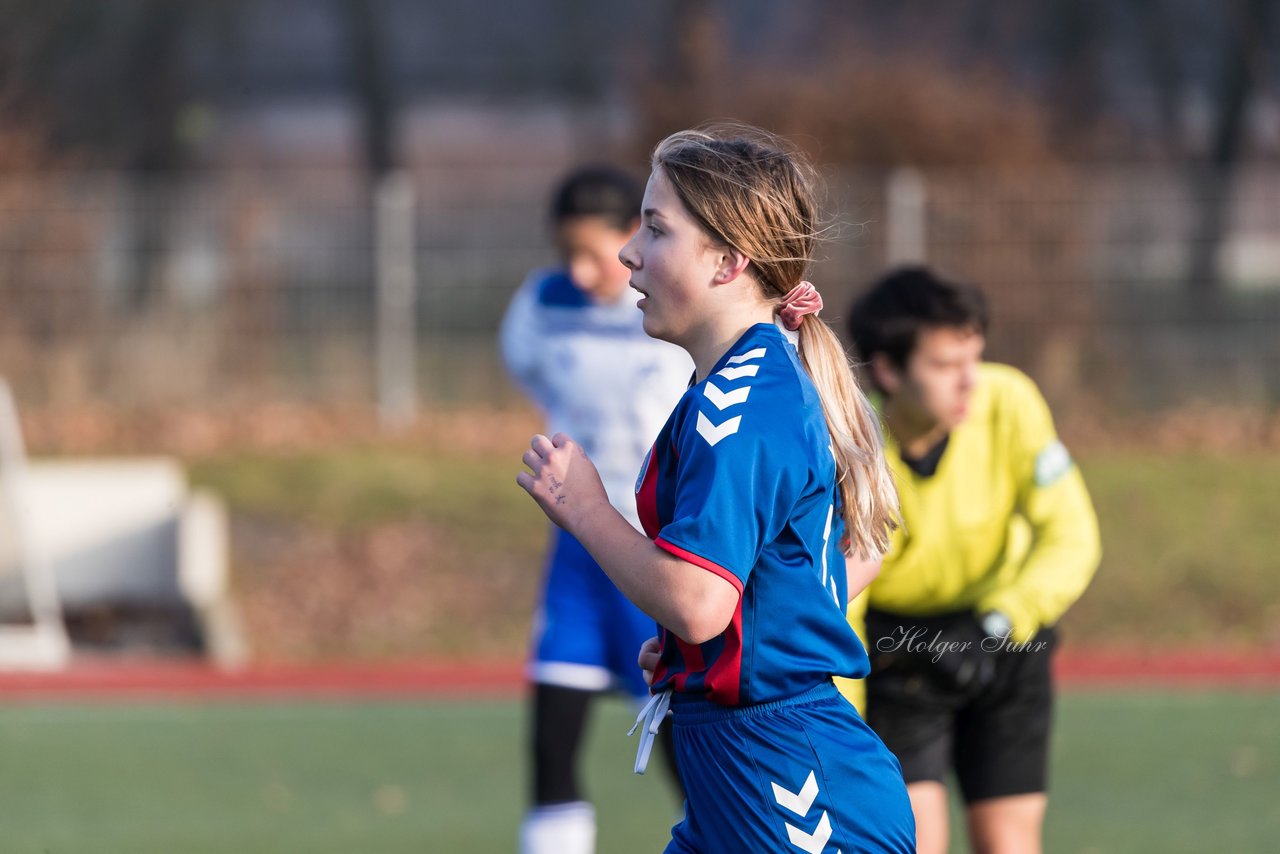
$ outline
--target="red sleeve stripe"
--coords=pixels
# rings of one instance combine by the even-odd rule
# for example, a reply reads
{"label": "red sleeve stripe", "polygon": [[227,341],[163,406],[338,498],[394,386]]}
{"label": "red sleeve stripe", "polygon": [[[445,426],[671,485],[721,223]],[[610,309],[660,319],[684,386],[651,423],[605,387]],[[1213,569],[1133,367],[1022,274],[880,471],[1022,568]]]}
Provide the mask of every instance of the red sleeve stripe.
{"label": "red sleeve stripe", "polygon": [[661,537],[654,539],[655,545],[688,562],[714,573],[732,584],[741,595],[743,589],[743,583],[735,574],[713,562],[690,552],[673,544]]}

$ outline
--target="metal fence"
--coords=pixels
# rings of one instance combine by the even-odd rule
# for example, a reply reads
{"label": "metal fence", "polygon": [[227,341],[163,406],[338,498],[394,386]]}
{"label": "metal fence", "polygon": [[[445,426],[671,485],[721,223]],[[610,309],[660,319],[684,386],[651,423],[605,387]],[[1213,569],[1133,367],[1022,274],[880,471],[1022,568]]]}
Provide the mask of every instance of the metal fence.
{"label": "metal fence", "polygon": [[[61,174],[0,176],[0,368],[23,405],[95,404],[217,407],[280,399],[376,406],[391,420],[409,418],[415,407],[502,403],[513,397],[496,358],[494,332],[509,295],[531,268],[552,262],[544,199],[562,163],[417,170],[375,190],[342,173],[222,174],[143,184],[117,175]],[[838,227],[815,271],[837,325],[855,293],[891,264],[921,260],[984,286],[993,300],[990,356],[1030,370],[1056,401],[1144,411],[1204,400],[1272,408],[1280,395],[1280,169],[1242,173],[1229,185],[1168,169],[1095,167],[1034,173],[835,172],[826,176]],[[1216,209],[1222,233],[1204,228]]]}

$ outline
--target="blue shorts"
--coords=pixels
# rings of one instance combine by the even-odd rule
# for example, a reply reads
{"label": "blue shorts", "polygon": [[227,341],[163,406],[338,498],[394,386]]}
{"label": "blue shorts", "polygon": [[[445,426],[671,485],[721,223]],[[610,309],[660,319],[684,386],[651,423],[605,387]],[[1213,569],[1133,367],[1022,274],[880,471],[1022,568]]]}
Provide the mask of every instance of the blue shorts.
{"label": "blue shorts", "polygon": [[630,602],[613,584],[582,545],[569,534],[557,528],[538,614],[534,619],[532,660],[529,665],[529,676],[533,682],[591,691],[620,690],[642,699],[649,694],[636,660],[641,643],[657,634],[655,622]]}
{"label": "blue shorts", "polygon": [[731,852],[895,852],[916,852],[914,819],[898,761],[830,682],[788,700],[739,708],[724,707],[705,700],[672,695],[673,723],[678,769],[687,794],[686,818],[674,827],[667,851],[672,854]]}

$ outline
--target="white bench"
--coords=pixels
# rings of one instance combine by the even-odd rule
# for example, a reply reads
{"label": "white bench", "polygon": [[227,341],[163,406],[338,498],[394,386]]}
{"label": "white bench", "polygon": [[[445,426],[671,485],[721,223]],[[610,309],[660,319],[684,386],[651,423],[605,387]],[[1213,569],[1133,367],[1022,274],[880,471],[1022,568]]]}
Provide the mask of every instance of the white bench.
{"label": "white bench", "polygon": [[[196,618],[204,648],[216,662],[239,664],[247,655],[228,594],[228,537],[225,510],[214,496],[189,490],[183,470],[176,460],[149,458],[28,461],[23,454],[7,388],[0,386],[0,477],[11,529],[8,571],[0,570],[0,611],[9,614],[26,610],[32,621],[0,627],[0,667],[58,667],[68,662],[71,651],[62,615],[116,609],[191,611]],[[12,423],[4,426],[6,404]]]}

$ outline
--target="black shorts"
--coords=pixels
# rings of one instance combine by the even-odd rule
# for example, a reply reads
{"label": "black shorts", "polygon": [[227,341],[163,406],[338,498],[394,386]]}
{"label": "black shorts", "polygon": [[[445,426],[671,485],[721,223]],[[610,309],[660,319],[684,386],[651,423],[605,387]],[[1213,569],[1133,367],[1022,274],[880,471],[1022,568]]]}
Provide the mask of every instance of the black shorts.
{"label": "black shorts", "polygon": [[[950,638],[980,638],[971,612],[920,618],[869,610],[866,616],[871,673],[867,680],[867,721],[901,762],[905,782],[945,781],[948,768],[954,768],[965,802],[1046,791],[1048,750],[1053,706],[1051,658],[1058,639],[1054,627],[1044,629],[1022,649],[1003,642],[973,643],[963,651],[945,645]],[[959,687],[949,675],[958,659],[950,660],[946,669],[935,661],[940,655],[986,655],[990,676],[979,684]]]}

